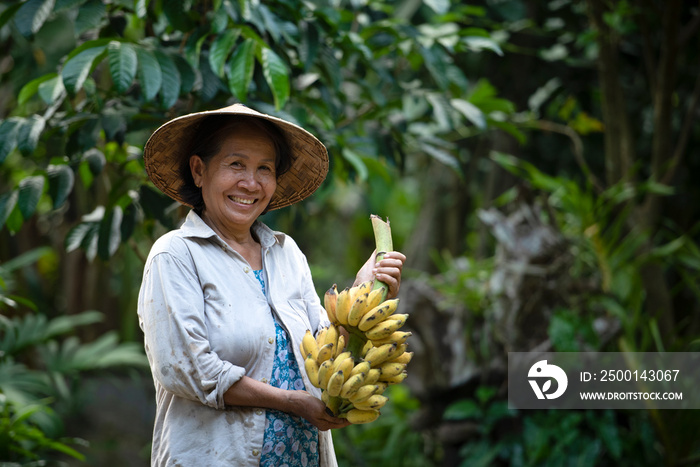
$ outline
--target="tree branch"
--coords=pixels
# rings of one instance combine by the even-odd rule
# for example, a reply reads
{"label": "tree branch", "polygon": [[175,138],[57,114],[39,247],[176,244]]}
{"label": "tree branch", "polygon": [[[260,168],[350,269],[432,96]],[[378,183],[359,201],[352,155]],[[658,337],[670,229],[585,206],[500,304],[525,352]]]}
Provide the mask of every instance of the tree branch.
{"label": "tree branch", "polygon": [[688,105],[679,137],[678,141],[668,168],[661,181],[662,184],[669,184],[673,178],[685,154],[693,123],[696,111],[700,102],[700,73],[696,78],[695,86]]}
{"label": "tree branch", "polygon": [[591,185],[600,193],[604,191],[604,187],[590,169],[584,157],[583,144],[581,139],[577,132],[570,126],[549,121],[539,120],[527,124],[542,131],[548,131],[561,134],[568,137],[572,142],[574,158]]}

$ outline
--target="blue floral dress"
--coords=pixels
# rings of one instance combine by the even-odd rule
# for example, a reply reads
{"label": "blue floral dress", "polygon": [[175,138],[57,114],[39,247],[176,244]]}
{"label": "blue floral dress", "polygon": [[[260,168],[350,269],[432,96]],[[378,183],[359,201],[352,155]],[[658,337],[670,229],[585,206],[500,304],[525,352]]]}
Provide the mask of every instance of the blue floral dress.
{"label": "blue floral dress", "polygon": [[[266,423],[260,465],[264,467],[303,467],[319,465],[318,437],[318,429],[304,419],[280,411],[268,409],[266,413]],[[305,390],[303,379],[285,330],[274,317],[276,332],[276,350],[270,382],[272,386],[284,389]],[[260,283],[265,295],[265,283],[261,270],[255,270],[255,275]]]}

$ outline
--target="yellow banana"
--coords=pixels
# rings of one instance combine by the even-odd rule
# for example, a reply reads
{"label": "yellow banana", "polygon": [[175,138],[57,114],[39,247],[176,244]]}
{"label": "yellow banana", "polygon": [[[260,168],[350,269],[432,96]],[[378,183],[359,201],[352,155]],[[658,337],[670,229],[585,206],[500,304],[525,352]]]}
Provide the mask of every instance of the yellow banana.
{"label": "yellow banana", "polygon": [[327,332],[328,328],[324,327],[319,330],[316,335],[316,339],[317,347],[320,348],[325,342],[325,335]]}
{"label": "yellow banana", "polygon": [[362,424],[369,423],[376,420],[380,414],[378,410],[360,410],[355,408],[348,411],[344,416],[350,423],[355,424]]}
{"label": "yellow banana", "polygon": [[344,398],[348,398],[356,393],[358,389],[362,386],[365,377],[365,373],[358,373],[347,378],[341,389],[340,393],[340,397]]}
{"label": "yellow banana", "polygon": [[329,379],[332,374],[331,370],[333,366],[333,359],[328,359],[319,365],[318,376],[318,382],[319,386],[318,387],[322,389],[327,387]]}
{"label": "yellow banana", "polygon": [[[328,394],[328,402],[326,403],[326,407],[331,411],[334,416],[338,416],[339,410],[341,406],[344,401],[339,397],[332,397]],[[323,391],[324,395],[329,393],[327,391]]]}
{"label": "yellow banana", "polygon": [[334,357],[336,357],[345,351],[345,336],[341,334],[338,337],[337,344]]}
{"label": "yellow banana", "polygon": [[345,377],[342,370],[339,370],[331,375],[326,389],[330,396],[336,397],[339,396],[340,392],[345,381]]}
{"label": "yellow banana", "polygon": [[388,400],[388,397],[378,394],[374,394],[364,401],[356,403],[353,403],[354,407],[361,410],[379,409],[385,405]]}
{"label": "yellow banana", "polygon": [[399,299],[395,297],[395,299],[386,300],[379,305],[366,312],[358,324],[358,328],[362,331],[366,331],[393,314],[398,307]]}
{"label": "yellow banana", "polygon": [[354,359],[352,357],[344,359],[337,367],[337,371],[341,372],[345,375],[346,379],[349,377],[352,370],[354,366]]}
{"label": "yellow banana", "polygon": [[336,307],[338,292],[337,288],[337,284],[333,284],[333,286],[326,291],[324,295],[324,307],[331,323],[336,323]]}
{"label": "yellow banana", "polygon": [[380,375],[379,380],[379,381],[384,382],[390,385],[395,384],[401,383],[407,376],[407,371],[402,371],[404,372],[397,374],[399,375],[392,376],[388,376]]}
{"label": "yellow banana", "polygon": [[387,317],[385,321],[393,320],[394,321],[399,321],[400,323],[399,327],[403,326],[407,320],[409,315],[407,314],[397,314],[395,313],[388,317]]}
{"label": "yellow banana", "polygon": [[324,335],[323,344],[324,345],[331,343],[335,347],[338,343],[338,338],[339,334],[338,329],[333,323],[328,328]]}
{"label": "yellow banana", "polygon": [[383,394],[386,389],[387,389],[389,383],[378,381],[375,385],[377,388],[375,392],[375,394]]}
{"label": "yellow banana", "polygon": [[377,369],[371,369],[366,375],[365,380],[365,384],[374,384],[378,382],[379,378],[381,375],[381,371]]}
{"label": "yellow banana", "polygon": [[364,361],[364,362],[357,363],[352,369],[350,373],[350,376],[352,376],[359,373],[364,373],[366,374],[371,368],[371,366],[369,362]]}
{"label": "yellow banana", "polygon": [[305,359],[304,363],[306,372],[308,377],[310,381],[314,386],[318,387],[319,377],[318,379],[319,367],[318,362],[310,356]]}
{"label": "yellow banana", "polygon": [[371,348],[364,357],[364,361],[369,362],[373,367],[378,365],[382,363],[387,360],[392,351],[396,349],[397,345],[393,343],[383,344],[383,345]]}
{"label": "yellow banana", "polygon": [[[390,360],[397,363],[408,364],[411,360],[414,353],[412,352],[404,352]],[[406,344],[401,344],[404,345]]]}
{"label": "yellow banana", "polygon": [[384,344],[389,343],[395,343],[398,345],[405,343],[408,337],[412,336],[412,332],[396,331],[386,338],[382,339],[373,339],[371,340],[375,346]]}
{"label": "yellow banana", "polygon": [[302,339],[300,347],[302,354],[305,358],[310,354],[315,361],[318,355],[318,345],[310,330],[307,330],[305,334]]}
{"label": "yellow banana", "polygon": [[334,344],[328,343],[319,348],[317,359],[316,359],[319,364],[324,362],[331,358],[334,354]]}
{"label": "yellow banana", "polygon": [[360,353],[360,357],[364,358],[369,350],[373,347],[372,341],[368,340],[367,340]]}
{"label": "yellow banana", "polygon": [[365,401],[371,396],[378,392],[379,386],[375,384],[364,384],[358,388],[356,392],[347,398],[353,403]]}
{"label": "yellow banana", "polygon": [[344,351],[346,352],[343,352],[334,359],[333,367],[332,371],[335,372],[339,369],[344,360],[349,359],[354,363],[354,361],[352,357],[352,354],[348,351]]}
{"label": "yellow banana", "polygon": [[388,337],[395,332],[401,327],[403,323],[399,320],[386,319],[368,330],[369,331],[365,331],[365,335],[368,339],[373,340],[378,340],[383,339]]}
{"label": "yellow banana", "polygon": [[[407,347],[407,343],[400,343],[402,344],[397,344],[397,346],[393,351],[392,350],[388,356],[386,361],[393,361],[406,351]],[[387,344],[382,344],[385,345]]]}
{"label": "yellow banana", "polygon": [[367,310],[366,305],[367,300],[369,293],[365,293],[358,296],[353,303],[350,310],[348,314],[348,325],[351,326],[356,327],[363,316]]}
{"label": "yellow banana", "polygon": [[338,294],[336,308],[336,319],[340,325],[348,325],[347,318],[348,314],[352,305],[350,294],[350,289],[346,288]]}
{"label": "yellow banana", "polygon": [[365,281],[350,288],[350,296],[353,303],[359,296],[360,296],[371,291],[371,286],[372,288],[373,282],[371,281]]}
{"label": "yellow banana", "polygon": [[405,364],[390,362],[386,362],[381,365],[377,368],[381,371],[380,382],[382,379],[382,377],[391,377],[396,376],[404,371],[406,366]]}
{"label": "yellow banana", "polygon": [[369,292],[367,300],[365,305],[367,311],[372,309],[379,305],[383,302],[384,295],[386,291],[386,287],[382,286]]}

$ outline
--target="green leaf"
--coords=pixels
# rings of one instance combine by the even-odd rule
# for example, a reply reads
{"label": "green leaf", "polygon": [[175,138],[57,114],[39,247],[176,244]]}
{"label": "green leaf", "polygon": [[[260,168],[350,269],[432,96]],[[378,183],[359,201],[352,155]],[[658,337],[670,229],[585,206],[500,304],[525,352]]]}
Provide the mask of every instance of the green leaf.
{"label": "green leaf", "polygon": [[116,252],[121,242],[121,223],[123,216],[123,212],[120,206],[116,206],[103,217],[99,227],[99,234],[97,246],[97,252],[100,258],[106,261]]}
{"label": "green leaf", "polygon": [[37,93],[40,84],[44,82],[57,76],[57,73],[51,73],[42,76],[31,81],[23,86],[17,98],[19,106],[25,104],[31,97]]}
{"label": "green leaf", "polygon": [[155,54],[162,71],[162,81],[160,90],[161,104],[165,109],[172,107],[176,102],[179,96],[181,83],[180,76],[178,69],[173,61],[169,56],[162,52],[156,50]]}
{"label": "green leaf", "polygon": [[482,411],[475,401],[470,399],[463,399],[449,405],[444,411],[443,418],[447,420],[479,419],[482,415]]}
{"label": "green leaf", "polygon": [[450,104],[476,126],[478,129],[485,130],[487,125],[485,116],[481,110],[472,103],[462,99],[451,99]]}
{"label": "green leaf", "polygon": [[180,93],[185,94],[192,91],[197,81],[197,77],[194,70],[189,63],[184,57],[175,54],[172,58],[180,74],[180,79],[181,83],[180,88]]}
{"label": "green leaf", "polygon": [[279,110],[285,105],[290,93],[289,75],[285,64],[279,56],[275,52],[268,48],[264,48],[261,52],[261,62],[264,76],[273,94],[276,109]]}
{"label": "green leaf", "polygon": [[18,10],[14,17],[15,24],[22,35],[28,37],[39,31],[53,10],[55,0],[27,0]]}
{"label": "green leaf", "polygon": [[240,30],[236,29],[229,29],[218,36],[212,43],[209,53],[209,64],[213,72],[219,77],[224,77],[224,66],[228,57],[232,50],[236,41],[240,34]]}
{"label": "green leaf", "polygon": [[92,0],[78,8],[78,15],[75,21],[74,27],[76,36],[79,36],[88,31],[99,27],[103,20],[107,18],[107,8],[105,3],[100,0]]}
{"label": "green leaf", "polygon": [[503,57],[503,52],[499,45],[492,39],[483,37],[475,36],[469,36],[467,37],[462,37],[461,42],[470,50],[476,52],[480,52],[483,50],[490,50]]}
{"label": "green leaf", "polygon": [[33,115],[25,120],[18,130],[17,138],[18,142],[18,148],[23,154],[28,155],[33,153],[36,148],[40,136],[45,127],[45,121],[43,117],[39,115]]}
{"label": "green leaf", "polygon": [[19,185],[19,190],[18,205],[23,218],[27,221],[34,213],[43,191],[45,180],[44,176],[31,176],[22,180]]}
{"label": "green leaf", "polygon": [[13,210],[14,210],[18,197],[18,192],[15,190],[11,191],[11,192],[0,195],[0,228],[5,225],[5,223]]}
{"label": "green leaf", "polygon": [[63,205],[73,189],[75,177],[73,170],[68,165],[50,165],[47,170],[48,174],[49,188],[48,192],[53,200],[53,208],[56,209]]}
{"label": "green leaf", "polygon": [[352,165],[357,173],[358,178],[361,182],[367,180],[368,176],[368,170],[365,164],[360,156],[353,151],[347,147],[343,147],[342,152],[343,157]]}
{"label": "green leaf", "polygon": [[118,92],[123,94],[129,89],[136,75],[138,59],[137,54],[134,48],[131,44],[112,41],[108,46],[108,59],[111,77]]}
{"label": "green leaf", "polygon": [[76,93],[81,89],[91,70],[94,62],[106,50],[104,45],[84,50],[77,55],[66,62],[61,72],[61,75],[64,85],[69,92]]}
{"label": "green leaf", "polygon": [[90,171],[93,175],[97,175],[101,173],[104,168],[106,164],[106,158],[104,154],[97,148],[93,148],[83,153],[82,160],[87,162]]}
{"label": "green leaf", "polygon": [[160,66],[154,54],[147,50],[140,47],[136,49],[138,60],[138,69],[137,74],[145,101],[150,101],[156,96],[162,85],[162,75]]}
{"label": "green leaf", "polygon": [[220,79],[211,69],[208,60],[203,56],[200,61],[200,66],[199,68],[202,80],[202,85],[199,91],[202,101],[206,103],[212,100],[221,89],[228,91],[223,85]]}
{"label": "green leaf", "polygon": [[252,39],[247,39],[237,47],[229,63],[228,70],[228,86],[231,91],[241,102],[245,102],[248,90],[254,74],[255,58],[255,43]]}
{"label": "green leaf", "polygon": [[64,94],[65,90],[61,76],[56,75],[55,77],[48,80],[44,82],[39,85],[38,90],[39,95],[44,102],[48,105],[53,105],[58,99],[58,98]]}
{"label": "green leaf", "polygon": [[15,117],[0,122],[0,164],[4,162],[5,158],[14,150],[17,144],[17,134],[23,120]]}
{"label": "green leaf", "polygon": [[11,19],[15,16],[16,12],[23,6],[23,3],[19,2],[7,8],[0,14],[0,29]]}

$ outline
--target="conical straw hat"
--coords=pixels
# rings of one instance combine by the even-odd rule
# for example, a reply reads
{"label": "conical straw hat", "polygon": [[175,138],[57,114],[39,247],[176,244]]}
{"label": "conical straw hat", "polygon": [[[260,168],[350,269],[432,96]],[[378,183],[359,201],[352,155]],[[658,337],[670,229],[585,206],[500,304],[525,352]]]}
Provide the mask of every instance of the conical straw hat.
{"label": "conical straw hat", "polygon": [[147,174],[156,187],[173,199],[185,205],[192,206],[183,200],[179,191],[185,183],[181,175],[181,164],[191,156],[187,152],[202,120],[210,115],[241,115],[261,118],[276,124],[285,136],[290,149],[290,168],[278,177],[276,190],[268,206],[268,211],[285,207],[300,201],[313,194],[326,177],[328,170],[328,154],[324,145],[314,136],[306,130],[292,123],[273,116],[261,113],[241,104],[236,104],[216,110],[199,112],[178,117],[165,123],[154,132],[144,146],[144,161]]}

